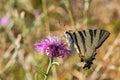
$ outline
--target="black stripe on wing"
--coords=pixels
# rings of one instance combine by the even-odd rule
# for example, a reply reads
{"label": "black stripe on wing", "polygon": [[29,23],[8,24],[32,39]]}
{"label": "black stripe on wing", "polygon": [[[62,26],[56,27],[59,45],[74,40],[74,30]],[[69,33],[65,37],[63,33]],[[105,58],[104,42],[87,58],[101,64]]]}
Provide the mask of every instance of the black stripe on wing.
{"label": "black stripe on wing", "polygon": [[74,43],[74,40],[72,34],[70,32],[66,31],[65,34],[67,35],[67,39],[69,35],[69,41],[70,39],[71,43]]}
{"label": "black stripe on wing", "polygon": [[98,30],[94,30],[94,38],[96,35],[96,31]]}
{"label": "black stripe on wing", "polygon": [[82,40],[82,43],[84,47],[84,53],[86,50],[85,38],[83,35],[84,34],[86,35],[85,31],[83,31],[84,33],[83,33],[80,31],[78,31],[80,36]]}
{"label": "black stripe on wing", "polygon": [[79,46],[77,38],[75,31],[73,34],[75,39],[74,38],[75,42],[75,43],[80,54],[81,54],[80,46]]}
{"label": "black stripe on wing", "polygon": [[100,40],[102,36],[103,36],[106,31],[102,30],[100,30],[100,34],[99,39]]}
{"label": "black stripe on wing", "polygon": [[89,30],[89,31],[91,38],[91,45],[93,42],[93,30]]}
{"label": "black stripe on wing", "polygon": [[96,49],[100,47],[107,38],[109,37],[110,33],[108,31],[104,30],[100,30],[99,38],[98,45],[96,48]]}
{"label": "black stripe on wing", "polygon": [[86,33],[84,29],[83,32],[86,37]]}

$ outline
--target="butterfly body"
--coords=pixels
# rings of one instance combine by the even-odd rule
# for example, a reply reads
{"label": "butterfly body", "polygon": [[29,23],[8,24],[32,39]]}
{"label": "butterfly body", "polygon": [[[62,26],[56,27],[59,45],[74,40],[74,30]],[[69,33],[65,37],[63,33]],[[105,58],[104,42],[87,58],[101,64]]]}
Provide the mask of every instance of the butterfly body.
{"label": "butterfly body", "polygon": [[85,62],[85,64],[83,68],[90,68],[92,63],[94,62],[92,62],[95,58],[96,53],[97,55],[96,50],[96,49],[100,47],[105,40],[109,37],[110,33],[108,31],[96,29],[96,30],[87,29],[89,30],[78,31],[74,32],[70,31],[66,31],[65,33],[69,44],[69,48],[70,47],[72,51],[76,50],[80,57],[81,61],[81,62]]}

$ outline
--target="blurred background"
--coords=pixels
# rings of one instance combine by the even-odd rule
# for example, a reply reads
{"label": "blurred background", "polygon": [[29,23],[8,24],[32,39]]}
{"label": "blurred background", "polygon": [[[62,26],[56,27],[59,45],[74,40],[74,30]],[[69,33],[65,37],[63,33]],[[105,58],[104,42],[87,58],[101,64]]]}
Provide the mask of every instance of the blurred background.
{"label": "blurred background", "polygon": [[67,30],[71,30],[96,29],[104,29],[110,32],[111,34],[110,36],[98,50],[97,48],[97,53],[98,53],[90,70],[81,70],[80,71],[79,66],[75,66],[79,63],[79,58],[77,54],[73,54],[69,57],[65,56],[64,58],[58,58],[54,59],[60,63],[59,67],[58,65],[53,66],[50,73],[48,77],[48,80],[120,80],[120,0],[0,0],[0,80],[36,80],[43,80],[42,70],[43,71],[47,69],[48,61],[48,57],[44,55],[39,55],[39,53],[34,52],[34,48],[33,44],[44,39],[46,36],[51,35],[60,35],[64,38],[64,32]]}

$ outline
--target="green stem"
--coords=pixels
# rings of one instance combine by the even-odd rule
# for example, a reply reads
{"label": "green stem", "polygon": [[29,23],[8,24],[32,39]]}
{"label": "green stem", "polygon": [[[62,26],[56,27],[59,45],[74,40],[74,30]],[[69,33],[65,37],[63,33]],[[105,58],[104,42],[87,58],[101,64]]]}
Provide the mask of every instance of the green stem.
{"label": "green stem", "polygon": [[52,66],[53,58],[50,58],[49,63],[47,70],[45,74],[44,80],[47,80],[47,78]]}
{"label": "green stem", "polygon": [[38,80],[37,79],[38,74],[36,73],[35,72],[34,79],[34,80]]}

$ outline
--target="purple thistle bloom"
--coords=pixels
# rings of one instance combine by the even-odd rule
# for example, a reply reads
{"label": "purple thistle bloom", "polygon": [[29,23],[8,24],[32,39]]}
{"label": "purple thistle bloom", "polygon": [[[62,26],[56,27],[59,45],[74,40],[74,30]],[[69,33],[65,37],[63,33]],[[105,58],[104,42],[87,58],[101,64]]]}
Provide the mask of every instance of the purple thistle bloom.
{"label": "purple thistle bloom", "polygon": [[3,26],[3,27],[8,25],[10,21],[9,17],[7,16],[5,16],[1,18],[0,21],[0,25]]}
{"label": "purple thistle bloom", "polygon": [[40,10],[36,10],[35,9],[34,14],[36,17],[40,16],[42,12]]}
{"label": "purple thistle bloom", "polygon": [[53,57],[58,57],[62,56],[62,57],[66,54],[70,54],[71,52],[71,51],[67,49],[65,43],[63,42],[65,41],[59,38],[61,37],[57,36],[53,36],[53,37],[50,36],[46,38],[43,42],[39,42],[33,45],[36,47],[35,50],[36,51],[42,53],[40,54],[44,54],[47,53],[48,57],[52,58]]}

